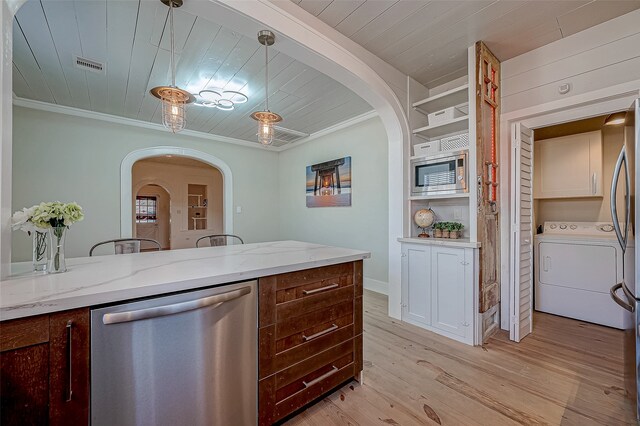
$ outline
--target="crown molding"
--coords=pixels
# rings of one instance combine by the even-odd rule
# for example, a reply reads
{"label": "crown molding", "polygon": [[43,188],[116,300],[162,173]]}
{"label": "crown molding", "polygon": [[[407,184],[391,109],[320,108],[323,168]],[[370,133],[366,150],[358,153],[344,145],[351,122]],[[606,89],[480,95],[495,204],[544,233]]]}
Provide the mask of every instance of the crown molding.
{"label": "crown molding", "polygon": [[[17,97],[13,98],[13,104],[17,106],[44,111],[58,113],[73,116],[98,120],[130,126],[148,129],[166,133],[167,131],[162,125],[103,113],[90,111],[77,108],[59,105]],[[216,135],[208,133],[185,129],[180,132],[180,136],[186,136],[238,145],[256,149],[271,151],[277,151],[277,149],[263,146],[256,142]]]}
{"label": "crown molding", "polygon": [[377,110],[372,110],[341,122],[309,135],[305,138],[299,140],[283,146],[278,149],[281,152],[301,145],[319,138],[368,120],[378,116]]}
{"label": "crown molding", "polygon": [[[281,152],[301,145],[332,133],[378,116],[377,112],[373,110],[341,122],[309,135],[306,137],[297,141],[280,147],[265,147],[256,142],[216,135],[187,129],[180,132],[180,136],[186,136],[243,146],[251,148],[275,152]],[[168,132],[162,125],[98,112],[91,111],[39,101],[22,98],[14,95],[12,103],[16,106],[50,112],[114,123],[141,128],[153,130],[165,133]]]}

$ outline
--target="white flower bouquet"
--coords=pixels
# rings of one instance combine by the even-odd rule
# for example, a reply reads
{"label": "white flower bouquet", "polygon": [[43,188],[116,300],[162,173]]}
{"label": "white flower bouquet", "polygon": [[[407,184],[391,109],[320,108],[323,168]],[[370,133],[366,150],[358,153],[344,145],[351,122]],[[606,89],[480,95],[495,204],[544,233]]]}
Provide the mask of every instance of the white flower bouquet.
{"label": "white flower bouquet", "polygon": [[24,208],[15,212],[12,217],[12,221],[11,225],[14,230],[20,230],[26,232],[29,236],[35,230],[35,226],[32,221],[33,213],[36,206],[33,206],[28,208]]}
{"label": "white flower bouquet", "polygon": [[33,207],[31,221],[37,228],[49,228],[68,227],[72,224],[83,220],[84,216],[82,209],[76,202],[64,203],[57,201],[53,202],[42,203]]}

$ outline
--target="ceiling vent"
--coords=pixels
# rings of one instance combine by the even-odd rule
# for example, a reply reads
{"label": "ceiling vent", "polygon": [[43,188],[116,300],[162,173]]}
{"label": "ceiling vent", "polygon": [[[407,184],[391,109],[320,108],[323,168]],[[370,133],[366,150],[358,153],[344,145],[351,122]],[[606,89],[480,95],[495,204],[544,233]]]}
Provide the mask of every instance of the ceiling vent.
{"label": "ceiling vent", "polygon": [[74,59],[76,67],[83,70],[102,74],[104,71],[104,64],[99,62],[78,56],[74,56]]}
{"label": "ceiling vent", "polygon": [[309,136],[309,134],[278,126],[274,126],[275,133],[273,142],[272,146],[279,147],[298,141],[305,138]]}

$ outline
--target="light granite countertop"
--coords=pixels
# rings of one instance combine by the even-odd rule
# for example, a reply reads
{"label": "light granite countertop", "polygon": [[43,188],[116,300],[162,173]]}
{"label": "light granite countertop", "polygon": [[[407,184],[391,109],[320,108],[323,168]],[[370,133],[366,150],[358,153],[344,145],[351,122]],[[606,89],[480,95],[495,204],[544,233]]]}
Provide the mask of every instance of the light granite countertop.
{"label": "light granite countertop", "polygon": [[67,259],[68,272],[58,274],[17,273],[6,280],[0,282],[0,321],[90,306],[105,304],[222,284],[254,279],[260,277],[370,258],[370,253],[362,251],[294,241],[271,242],[193,249],[188,249],[121,255],[102,256]]}
{"label": "light granite countertop", "polygon": [[436,238],[431,237],[427,238],[408,237],[406,238],[398,238],[398,241],[404,243],[408,243],[428,245],[433,245],[453,247],[464,248],[480,248],[481,244],[480,242],[472,242],[467,238],[454,239]]}

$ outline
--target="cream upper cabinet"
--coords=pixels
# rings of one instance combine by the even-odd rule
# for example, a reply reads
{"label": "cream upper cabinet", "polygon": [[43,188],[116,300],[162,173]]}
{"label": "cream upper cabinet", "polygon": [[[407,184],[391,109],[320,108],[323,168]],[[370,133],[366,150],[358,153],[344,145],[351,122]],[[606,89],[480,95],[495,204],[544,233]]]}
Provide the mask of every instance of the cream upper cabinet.
{"label": "cream upper cabinet", "polygon": [[602,156],[602,137],[600,131],[596,131],[562,137],[535,141],[534,148],[534,198],[555,198],[594,197],[603,195]]}

